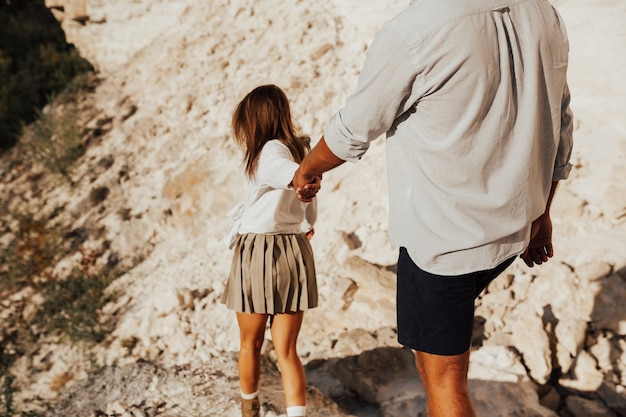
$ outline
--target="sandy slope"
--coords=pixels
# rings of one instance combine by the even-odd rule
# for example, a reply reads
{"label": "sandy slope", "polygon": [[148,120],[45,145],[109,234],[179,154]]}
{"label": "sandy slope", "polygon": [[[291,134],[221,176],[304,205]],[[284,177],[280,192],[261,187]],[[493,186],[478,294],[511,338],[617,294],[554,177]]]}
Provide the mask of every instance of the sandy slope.
{"label": "sandy slope", "polygon": [[[108,342],[92,350],[100,363],[133,366],[139,359],[152,361],[167,372],[179,365],[195,376],[203,366],[237,350],[237,331],[232,314],[217,303],[230,262],[230,253],[219,241],[229,226],[223,215],[242,195],[238,151],[229,139],[229,119],[234,104],[249,90],[260,83],[276,83],[286,90],[301,128],[317,141],[325,125],[355,85],[367,46],[380,24],[405,5],[405,1],[369,2],[334,0],[330,2],[217,0],[209,2],[149,0],[131,1],[88,1],[88,13],[103,22],[79,26],[66,19],[63,24],[69,39],[100,69],[103,81],[94,98],[96,115],[88,125],[111,117],[110,130],[90,151],[74,175],[82,179],[76,191],[53,190],[47,195],[49,207],[64,201],[72,214],[75,227],[103,228],[112,252],[126,261],[144,253],[146,259],[113,284],[112,290],[122,290],[121,298],[105,308],[103,319],[117,319],[116,329]],[[580,417],[591,410],[608,410],[606,397],[596,402],[598,387],[608,387],[624,404],[625,369],[626,291],[626,165],[626,92],[621,77],[626,61],[626,5],[620,0],[562,0],[557,3],[569,30],[571,44],[570,83],[576,120],[574,160],[577,168],[561,187],[554,204],[556,257],[545,267],[529,270],[517,262],[479,303],[477,314],[484,319],[484,342],[473,357],[471,375],[478,408],[486,415],[555,415],[539,404],[534,382],[545,384],[556,364],[562,369],[560,384],[571,389],[550,403]],[[318,265],[322,306],[306,316],[299,352],[311,367],[309,377],[322,390],[340,386],[347,390],[351,381],[319,365],[318,360],[352,372],[367,372],[351,363],[362,352],[384,352],[388,361],[396,357],[393,274],[385,267],[395,265],[396,251],[388,244],[384,140],[379,140],[358,165],[346,164],[326,175],[320,197],[320,215],[313,244]],[[64,344],[51,343],[41,349],[55,365],[37,374],[23,377],[19,402],[38,394],[50,399],[58,395],[49,382],[62,373],[73,375],[66,387],[77,396],[87,382],[88,355]],[[423,393],[415,379],[396,381],[370,363],[373,374],[363,374],[363,384],[349,388],[366,398],[375,386],[381,394],[373,400],[389,417],[423,409]],[[211,372],[227,374],[228,389],[212,399],[226,415],[236,415],[236,405],[228,399],[237,383],[231,362]],[[128,415],[142,398],[123,401],[102,390],[89,394],[111,409]],[[97,185],[111,189],[104,206],[85,207],[85,196]],[[198,410],[203,409],[203,394],[184,396]],[[93,168],[105,156],[115,160],[107,170]],[[133,337],[137,342],[130,355],[122,345]],[[548,383],[540,394],[557,392]],[[129,216],[120,219],[119,210],[128,210]],[[406,398],[395,398],[397,391],[406,392]],[[29,365],[26,360],[17,367],[25,371]],[[167,386],[175,391],[184,381]],[[356,415],[368,415],[366,406]],[[98,245],[96,237],[85,245]],[[280,395],[271,398],[278,405]]]}

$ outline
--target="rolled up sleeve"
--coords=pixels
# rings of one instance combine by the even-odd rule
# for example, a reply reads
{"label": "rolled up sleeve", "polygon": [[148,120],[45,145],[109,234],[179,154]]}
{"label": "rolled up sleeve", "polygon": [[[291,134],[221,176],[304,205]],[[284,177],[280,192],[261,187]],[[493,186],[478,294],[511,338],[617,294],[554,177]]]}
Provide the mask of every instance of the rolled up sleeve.
{"label": "rolled up sleeve", "polygon": [[345,105],[334,117],[325,130],[324,137],[329,148],[336,156],[346,161],[357,162],[368,149],[370,142],[376,139],[391,128],[403,103],[410,92],[410,87],[415,77],[415,71],[408,47],[401,35],[386,25],[378,34],[368,50],[356,89],[347,99]]}
{"label": "rolled up sleeve", "polygon": [[561,124],[560,139],[556,157],[552,181],[554,182],[568,178],[570,172],[572,167],[570,161],[573,145],[573,115],[570,106],[570,102],[571,98],[568,86],[566,82],[561,107]]}

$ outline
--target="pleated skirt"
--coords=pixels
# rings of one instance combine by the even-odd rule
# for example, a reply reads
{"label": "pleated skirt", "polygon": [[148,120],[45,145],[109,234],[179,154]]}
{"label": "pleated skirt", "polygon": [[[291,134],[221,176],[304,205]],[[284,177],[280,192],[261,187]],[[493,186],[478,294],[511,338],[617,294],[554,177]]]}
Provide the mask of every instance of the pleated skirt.
{"label": "pleated skirt", "polygon": [[278,314],[310,309],[318,306],[318,292],[313,253],[310,243],[304,234],[289,234],[269,235],[248,233],[240,236],[235,245],[231,269],[221,301],[228,308],[238,312],[268,314]]}

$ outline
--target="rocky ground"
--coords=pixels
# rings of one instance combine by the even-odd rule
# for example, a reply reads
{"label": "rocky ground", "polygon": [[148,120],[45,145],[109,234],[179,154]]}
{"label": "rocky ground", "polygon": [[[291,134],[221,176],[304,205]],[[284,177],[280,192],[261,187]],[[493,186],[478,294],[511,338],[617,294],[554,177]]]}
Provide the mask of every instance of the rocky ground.
{"label": "rocky ground", "polygon": [[[1,244],[9,246],[17,240],[22,222],[14,213],[28,213],[71,231],[62,239],[71,251],[31,278],[30,285],[0,293],[1,342],[6,356],[25,343],[16,336],[25,327],[38,337],[12,364],[2,381],[7,415],[6,392],[12,392],[12,410],[55,416],[238,416],[236,358],[238,335],[234,315],[218,302],[230,264],[230,253],[220,241],[229,226],[224,214],[242,196],[239,154],[229,137],[230,113],[241,97],[257,84],[274,83],[282,87],[291,99],[295,118],[314,142],[355,85],[365,51],[379,25],[408,3],[400,0],[364,5],[353,0],[274,2],[161,0],[108,1],[48,0],[68,39],[99,70],[91,91],[77,101],[87,149],[71,173],[71,184],[24,160],[17,151],[1,160]],[[573,175],[560,186],[553,205],[556,255],[548,264],[530,269],[518,260],[478,299],[470,374],[472,393],[480,416],[626,416],[626,164],[625,88],[620,77],[626,61],[626,32],[621,24],[626,15],[626,5],[617,0],[556,2],[567,24],[571,40],[570,80],[576,124]],[[424,391],[414,369],[411,353],[396,342],[394,300],[396,251],[388,244],[384,141],[380,139],[357,165],[346,164],[326,175],[319,197],[320,214],[313,243],[319,274],[320,307],[306,314],[299,344],[309,383],[310,416],[426,416]],[[47,302],[36,283],[65,281],[77,267],[93,275],[114,266],[120,277],[106,282],[106,302],[99,311],[99,325],[108,331],[92,343],[74,343],[66,337],[33,329],[31,320]],[[285,408],[269,332],[264,351],[261,397],[265,416],[281,416]]]}

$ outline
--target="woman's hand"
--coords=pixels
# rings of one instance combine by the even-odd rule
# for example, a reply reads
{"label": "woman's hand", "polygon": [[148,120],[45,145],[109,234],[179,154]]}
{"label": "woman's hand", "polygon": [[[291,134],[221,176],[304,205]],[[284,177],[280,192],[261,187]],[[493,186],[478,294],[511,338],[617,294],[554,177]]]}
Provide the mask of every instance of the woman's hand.
{"label": "woman's hand", "polygon": [[296,179],[298,172],[295,173],[293,183],[297,197],[304,202],[310,202],[321,188],[322,175],[316,176],[308,183],[303,183],[301,178]]}

